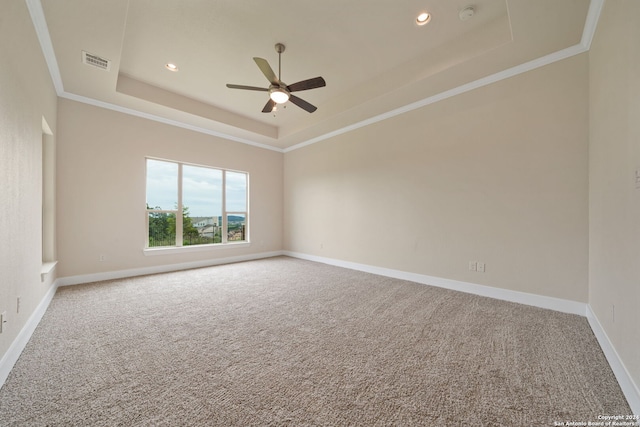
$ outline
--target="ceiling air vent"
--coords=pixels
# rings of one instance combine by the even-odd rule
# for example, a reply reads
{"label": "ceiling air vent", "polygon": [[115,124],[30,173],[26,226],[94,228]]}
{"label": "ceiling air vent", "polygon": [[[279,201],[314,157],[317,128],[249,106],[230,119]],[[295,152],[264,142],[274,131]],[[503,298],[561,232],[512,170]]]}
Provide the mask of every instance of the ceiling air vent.
{"label": "ceiling air vent", "polygon": [[111,61],[85,51],[82,51],[82,62],[85,64],[104,70],[109,71],[111,66]]}

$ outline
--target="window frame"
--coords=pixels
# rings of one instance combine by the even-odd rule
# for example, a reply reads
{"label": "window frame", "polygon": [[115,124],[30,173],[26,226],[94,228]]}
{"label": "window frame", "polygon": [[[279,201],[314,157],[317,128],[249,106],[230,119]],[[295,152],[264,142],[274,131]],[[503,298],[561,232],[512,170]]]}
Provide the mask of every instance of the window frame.
{"label": "window frame", "polygon": [[[144,157],[145,183],[144,224],[145,236],[143,251],[145,255],[153,255],[190,252],[219,249],[228,247],[250,246],[250,172],[194,163],[148,156]],[[221,242],[190,245],[184,245],[183,228],[183,166],[196,167],[220,171],[222,176],[221,185]],[[178,168],[177,177],[177,209],[147,209],[148,160],[158,161],[176,164]],[[176,239],[173,246],[159,246],[149,247],[149,213],[175,213],[176,231]],[[246,211],[241,212],[237,211],[227,212],[226,207],[226,176],[227,172],[244,174],[246,178],[245,195],[245,203]],[[245,221],[245,239],[241,241],[228,241],[228,215],[244,215]]]}

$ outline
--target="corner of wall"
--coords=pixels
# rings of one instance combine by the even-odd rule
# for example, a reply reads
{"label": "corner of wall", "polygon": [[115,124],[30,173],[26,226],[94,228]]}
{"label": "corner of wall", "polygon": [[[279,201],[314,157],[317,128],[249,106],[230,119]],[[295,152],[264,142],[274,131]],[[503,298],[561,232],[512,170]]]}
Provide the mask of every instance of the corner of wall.
{"label": "corner of wall", "polygon": [[640,415],[640,389],[633,379],[602,326],[598,318],[592,309],[590,305],[587,305],[587,319],[610,366],[634,414]]}

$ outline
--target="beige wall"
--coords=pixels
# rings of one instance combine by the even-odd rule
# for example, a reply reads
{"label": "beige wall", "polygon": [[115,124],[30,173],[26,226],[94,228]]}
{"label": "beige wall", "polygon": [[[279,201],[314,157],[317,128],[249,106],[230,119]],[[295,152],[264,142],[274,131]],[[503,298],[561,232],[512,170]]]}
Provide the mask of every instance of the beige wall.
{"label": "beige wall", "polygon": [[[8,321],[0,338],[0,354],[2,358],[56,278],[224,258],[286,249],[297,252],[590,303],[636,384],[640,384],[640,286],[640,190],[635,188],[634,173],[640,166],[640,29],[632,19],[640,14],[640,2],[629,0],[607,1],[590,52],[313,145],[284,154],[236,143],[147,120],[62,99],[58,101],[24,1],[0,1],[0,109],[0,240],[0,312],[7,311]],[[251,178],[251,246],[185,254],[145,257],[142,251],[144,239],[144,156],[150,156],[249,171]],[[52,128],[57,151],[57,256],[59,265],[44,283],[40,279],[41,260],[42,117]],[[469,272],[468,261],[486,262],[486,273]],[[21,312],[16,312],[16,298],[21,297]]]}
{"label": "beige wall", "polygon": [[[587,55],[583,54],[364,128],[285,154],[285,248],[290,251],[583,302],[587,302],[588,217],[588,90]],[[486,263],[486,273],[469,272],[468,263],[473,260]]]}
{"label": "beige wall", "polygon": [[589,55],[590,87],[590,226],[589,301],[591,306],[636,384],[640,386],[640,189],[635,186],[635,171],[640,169],[640,44],[640,28],[636,19],[640,14],[640,3],[636,0],[617,0],[606,2]]}
{"label": "beige wall", "polygon": [[[211,136],[156,122],[60,98],[58,106],[58,190],[59,275],[63,277],[200,261],[254,254],[282,249],[283,161],[282,153],[224,140]],[[246,171],[250,173],[250,215],[251,247],[219,247],[203,252],[156,256],[144,256],[143,251],[145,236],[145,156]],[[105,256],[105,261],[99,261],[100,254]]]}
{"label": "beige wall", "polygon": [[[42,260],[42,120],[44,116],[54,133],[56,121],[56,96],[26,5],[24,1],[1,1],[0,7],[0,119],[0,242],[0,312],[6,312],[8,319],[0,336],[0,359],[4,355],[50,287],[55,277],[55,271],[42,283],[40,275]],[[16,312],[18,296],[21,300],[20,313]]]}

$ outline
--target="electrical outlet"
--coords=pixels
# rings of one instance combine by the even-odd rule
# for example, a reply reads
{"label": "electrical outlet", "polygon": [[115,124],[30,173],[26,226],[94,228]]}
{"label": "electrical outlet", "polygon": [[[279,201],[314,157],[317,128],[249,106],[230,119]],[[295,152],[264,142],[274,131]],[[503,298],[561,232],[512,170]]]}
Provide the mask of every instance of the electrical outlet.
{"label": "electrical outlet", "polygon": [[2,333],[4,328],[5,323],[7,323],[7,316],[6,311],[0,314],[0,333]]}
{"label": "electrical outlet", "polygon": [[470,261],[469,264],[469,270],[472,271],[477,271],[477,263],[474,261]]}
{"label": "electrical outlet", "polygon": [[477,262],[477,264],[476,271],[484,273],[485,271],[485,263],[481,262]]}
{"label": "electrical outlet", "polygon": [[104,254],[100,254],[102,255],[99,255],[99,260],[100,262],[104,262],[106,260],[106,256]]}
{"label": "electrical outlet", "polygon": [[640,169],[636,169],[635,174],[635,185],[636,189],[640,189]]}

